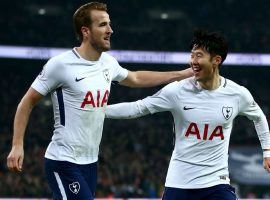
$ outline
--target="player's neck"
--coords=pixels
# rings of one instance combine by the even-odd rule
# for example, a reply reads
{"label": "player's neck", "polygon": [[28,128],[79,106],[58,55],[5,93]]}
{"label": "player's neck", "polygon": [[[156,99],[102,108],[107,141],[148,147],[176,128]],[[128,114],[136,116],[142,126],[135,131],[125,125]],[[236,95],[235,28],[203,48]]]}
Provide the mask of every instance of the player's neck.
{"label": "player's neck", "polygon": [[218,74],[217,74],[213,76],[213,78],[206,81],[203,81],[199,82],[199,83],[203,89],[210,90],[214,90],[218,88],[221,84],[221,76]]}
{"label": "player's neck", "polygon": [[99,60],[100,56],[101,56],[101,52],[99,52],[90,45],[83,42],[80,47],[77,47],[76,49],[80,56],[85,59],[91,61],[95,61]]}

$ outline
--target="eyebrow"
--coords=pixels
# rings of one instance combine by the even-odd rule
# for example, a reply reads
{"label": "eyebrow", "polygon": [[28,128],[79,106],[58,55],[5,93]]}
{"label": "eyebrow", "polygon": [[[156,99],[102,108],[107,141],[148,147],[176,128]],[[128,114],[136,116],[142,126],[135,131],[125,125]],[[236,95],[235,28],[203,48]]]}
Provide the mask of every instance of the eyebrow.
{"label": "eyebrow", "polygon": [[103,21],[97,22],[100,24],[111,24],[111,21],[101,20]]}
{"label": "eyebrow", "polygon": [[204,54],[204,53],[200,51],[198,52],[196,52],[192,50],[191,53],[194,54]]}

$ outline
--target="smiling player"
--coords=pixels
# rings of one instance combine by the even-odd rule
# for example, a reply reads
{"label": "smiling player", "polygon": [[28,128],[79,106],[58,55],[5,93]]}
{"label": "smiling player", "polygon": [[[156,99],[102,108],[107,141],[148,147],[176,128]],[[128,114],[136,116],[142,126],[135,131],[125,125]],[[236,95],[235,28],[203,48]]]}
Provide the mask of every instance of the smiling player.
{"label": "smiling player", "polygon": [[132,72],[122,68],[114,58],[105,52],[110,49],[110,38],[113,32],[110,19],[107,10],[106,4],[95,2],[82,5],[74,14],[73,19],[76,34],[81,43],[81,45],[50,59],[45,66],[43,70],[33,83],[19,104],[17,110],[14,121],[14,132],[11,152],[9,154],[7,160],[7,165],[10,170],[15,172],[22,171],[22,167],[24,156],[23,140],[25,131],[32,108],[46,95],[50,92],[53,104],[55,122],[53,136],[45,155],[45,170],[49,185],[53,192],[53,199],[85,199],[90,200],[94,198],[97,179],[97,165],[100,141],[101,141],[105,111],[110,91],[111,82],[116,81],[123,85],[131,87],[149,87],[174,81],[189,77],[193,74],[190,68],[182,71],[162,72],[158,72],[142,71]]}
{"label": "smiling player", "polygon": [[175,126],[175,145],[168,169],[163,200],[236,200],[235,190],[230,185],[228,166],[228,151],[230,136],[234,118],[238,115],[244,115],[254,122],[256,130],[260,140],[263,151],[264,163],[264,168],[270,173],[270,137],[268,124],[265,116],[247,89],[219,75],[219,68],[226,58],[228,49],[227,43],[223,36],[217,33],[210,33],[202,31],[195,32],[194,38],[191,43],[191,52],[190,65],[194,72],[194,77],[189,78],[182,81],[169,84],[154,95],[138,101],[129,103],[122,103],[108,106],[106,112],[106,117],[111,118],[133,118],[164,111],[170,111],[173,115]]}

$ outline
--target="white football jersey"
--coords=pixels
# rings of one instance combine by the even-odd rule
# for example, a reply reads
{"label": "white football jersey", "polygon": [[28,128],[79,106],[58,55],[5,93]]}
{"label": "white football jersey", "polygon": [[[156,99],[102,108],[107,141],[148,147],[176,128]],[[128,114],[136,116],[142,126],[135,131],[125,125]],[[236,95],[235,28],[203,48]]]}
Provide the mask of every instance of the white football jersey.
{"label": "white football jersey", "polygon": [[89,61],[82,58],[75,49],[63,53],[50,59],[44,67],[42,72],[30,86],[43,95],[51,93],[55,120],[54,129],[52,140],[49,145],[46,152],[45,157],[50,159],[62,161],[67,161],[79,164],[86,164],[96,162],[98,159],[99,147],[102,135],[104,117],[111,86],[111,81],[121,81],[127,77],[128,71],[120,66],[116,60],[107,53],[103,53],[98,61]]}
{"label": "white football jersey", "polygon": [[[220,184],[229,184],[228,159],[228,151],[230,136],[233,124],[233,119],[238,115],[244,115],[255,122],[257,120],[262,119],[263,126],[257,131],[269,133],[268,125],[263,112],[253,99],[249,91],[245,88],[227,79],[221,77],[221,86],[213,91],[202,89],[193,77],[179,82],[175,82],[168,85],[154,95],[143,99],[142,102],[151,113],[166,111],[170,111],[173,115],[175,127],[175,145],[168,169],[165,186],[168,187],[189,189],[194,188],[202,188],[209,187]],[[139,110],[144,110],[142,105]],[[269,139],[267,144],[269,147]]]}

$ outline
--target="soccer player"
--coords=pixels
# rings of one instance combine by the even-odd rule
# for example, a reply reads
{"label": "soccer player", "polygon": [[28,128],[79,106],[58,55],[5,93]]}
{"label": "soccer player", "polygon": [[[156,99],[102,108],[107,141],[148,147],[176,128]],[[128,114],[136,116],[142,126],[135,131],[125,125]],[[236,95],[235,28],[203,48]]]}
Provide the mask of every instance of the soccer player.
{"label": "soccer player", "polygon": [[230,182],[228,168],[228,150],[231,131],[234,118],[238,115],[244,115],[254,122],[257,133],[263,150],[264,168],[270,173],[270,139],[268,123],[264,114],[247,89],[226,78],[219,75],[219,68],[227,56],[228,46],[224,37],[219,33],[203,31],[196,31],[191,44],[191,53],[190,64],[195,76],[178,82],[174,82],[166,86],[157,93],[136,102],[115,104],[108,106],[106,110],[106,118],[124,118],[122,119],[134,118],[149,114],[166,111],[170,111],[173,115],[175,126],[175,147],[170,162],[167,174],[164,193],[162,200],[168,200],[232,200],[236,199],[234,188],[230,187]]}
{"label": "soccer player", "polygon": [[107,10],[106,4],[96,2],[92,2],[82,6],[74,13],[73,20],[77,37],[81,41],[81,45],[52,58],[47,62],[42,71],[37,77],[18,105],[14,121],[14,131],[12,147],[7,159],[7,166],[12,171],[18,172],[22,171],[22,167],[24,156],[24,152],[23,143],[25,131],[32,108],[46,95],[50,92],[53,104],[55,122],[53,136],[45,155],[45,170],[49,185],[53,192],[53,199],[93,199],[94,197],[97,178],[97,164],[99,148],[102,134],[103,123],[105,115],[105,111],[110,91],[111,82],[116,81],[125,86],[134,87],[148,87],[166,83],[189,77],[194,74],[191,69],[181,71],[163,72],[138,71],[132,72],[122,68],[114,58],[105,52],[110,49],[110,37],[113,32],[110,24],[110,20]]}

